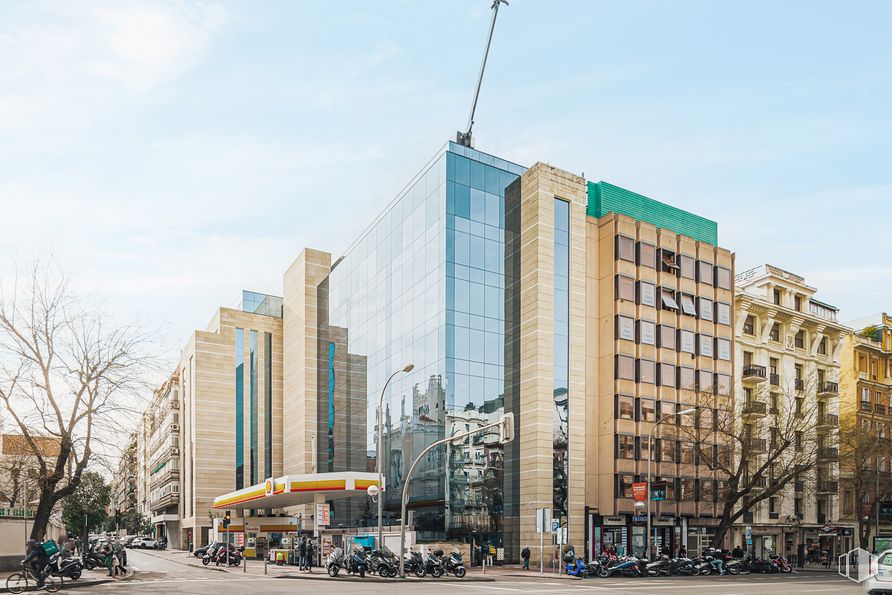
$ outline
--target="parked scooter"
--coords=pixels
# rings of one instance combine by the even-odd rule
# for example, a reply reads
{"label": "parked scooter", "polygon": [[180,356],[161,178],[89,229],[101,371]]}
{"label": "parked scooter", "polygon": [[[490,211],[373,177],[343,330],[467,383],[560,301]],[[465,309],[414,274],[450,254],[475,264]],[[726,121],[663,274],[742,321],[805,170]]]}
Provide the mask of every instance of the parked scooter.
{"label": "parked scooter", "polygon": [[208,548],[205,554],[202,558],[202,564],[206,566],[210,564],[211,561],[216,561],[218,552],[223,550],[224,546],[220,544],[220,546]]}
{"label": "parked scooter", "polygon": [[104,566],[105,562],[105,555],[99,551],[95,546],[91,546],[90,550],[84,553],[82,560],[83,567],[89,570]]}
{"label": "parked scooter", "polygon": [[619,560],[614,564],[610,566],[601,566],[598,571],[598,576],[602,578],[607,578],[615,575],[628,576],[634,576],[639,577],[643,575],[640,559],[633,557],[627,557]]}
{"label": "parked scooter", "polygon": [[563,560],[566,564],[565,572],[569,576],[573,576],[583,578],[588,575],[588,566],[582,558],[577,558],[572,551],[568,551],[563,555]]}
{"label": "parked scooter", "polygon": [[369,572],[376,573],[380,576],[385,578],[390,577],[396,577],[398,573],[398,565],[396,562],[396,556],[385,545],[384,548],[373,550],[369,562]]}
{"label": "parked scooter", "polygon": [[344,565],[345,561],[343,549],[337,546],[332,551],[328,557],[326,563],[326,569],[330,577],[336,577],[340,570]]}
{"label": "parked scooter", "polygon": [[79,558],[69,558],[63,559],[58,551],[50,557],[46,567],[46,571],[54,576],[68,578],[74,580],[81,578],[83,566]]}
{"label": "parked scooter", "polygon": [[359,574],[360,577],[365,577],[365,574],[368,568],[368,557],[364,548],[360,547],[355,547],[351,555],[346,560],[345,570],[350,574]]}
{"label": "parked scooter", "polygon": [[426,576],[427,570],[423,557],[420,552],[410,550],[404,553],[404,572],[407,574],[413,574],[420,578]]}
{"label": "parked scooter", "polygon": [[463,562],[461,552],[458,550],[454,550],[449,557],[443,558],[441,562],[445,573],[451,573],[458,578],[463,578],[466,574],[466,569]]}
{"label": "parked scooter", "polygon": [[444,570],[441,559],[444,552],[440,549],[429,552],[424,561],[424,564],[426,572],[435,578],[439,578],[444,574]]}

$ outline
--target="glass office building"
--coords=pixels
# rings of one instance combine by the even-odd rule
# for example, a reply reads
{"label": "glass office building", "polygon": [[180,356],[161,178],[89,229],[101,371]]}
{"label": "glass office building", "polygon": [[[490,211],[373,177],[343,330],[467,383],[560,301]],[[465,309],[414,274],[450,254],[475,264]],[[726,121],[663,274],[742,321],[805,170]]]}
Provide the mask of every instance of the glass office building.
{"label": "glass office building", "polygon": [[[385,524],[398,524],[402,478],[421,451],[435,440],[498,420],[505,410],[506,380],[512,376],[512,360],[506,361],[506,235],[514,233],[506,223],[505,189],[523,173],[523,167],[450,142],[425,167],[336,263],[319,288],[318,370],[318,425],[321,438],[316,454],[319,471],[376,470],[379,439],[384,445],[383,469],[386,477]],[[419,540],[455,539],[498,544],[503,540],[505,509],[512,506],[517,492],[506,485],[505,455],[495,433],[431,451],[412,475],[409,504]],[[347,527],[375,525],[377,513],[367,497],[333,502],[335,524]],[[412,372],[397,374],[387,387],[383,402],[383,436],[378,436],[377,401],[389,376],[409,363],[415,364]]]}

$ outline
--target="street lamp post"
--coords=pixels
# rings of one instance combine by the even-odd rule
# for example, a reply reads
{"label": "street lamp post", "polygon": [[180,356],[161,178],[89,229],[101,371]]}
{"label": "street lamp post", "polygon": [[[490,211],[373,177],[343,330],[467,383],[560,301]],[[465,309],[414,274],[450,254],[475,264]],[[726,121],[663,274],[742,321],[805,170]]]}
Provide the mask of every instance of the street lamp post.
{"label": "street lamp post", "polygon": [[383,499],[382,462],[383,454],[383,401],[388,384],[398,373],[403,372],[408,373],[414,369],[414,364],[410,363],[401,369],[394,372],[386,381],[380,395],[378,403],[378,444],[377,461],[378,487],[379,489],[377,507],[378,541],[377,546],[380,550],[383,544],[382,539],[383,534],[382,523]]}
{"label": "street lamp post", "polygon": [[647,472],[647,486],[646,490],[647,504],[647,531],[645,557],[650,558],[651,542],[651,464],[653,453],[653,436],[656,429],[662,422],[672,417],[691,414],[695,412],[696,408],[690,408],[676,413],[663,415],[652,427],[649,434],[648,445]]}

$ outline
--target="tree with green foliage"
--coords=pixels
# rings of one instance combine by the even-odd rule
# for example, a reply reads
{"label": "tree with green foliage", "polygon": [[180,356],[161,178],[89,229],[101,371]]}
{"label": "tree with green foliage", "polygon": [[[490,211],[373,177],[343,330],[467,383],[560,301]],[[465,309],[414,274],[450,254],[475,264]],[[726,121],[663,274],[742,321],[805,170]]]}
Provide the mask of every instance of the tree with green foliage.
{"label": "tree with green foliage", "polygon": [[110,488],[103,477],[98,472],[86,471],[82,474],[80,483],[73,493],[63,499],[62,519],[69,534],[80,534],[83,529],[85,517],[90,531],[103,528],[107,519],[106,509],[110,501]]}

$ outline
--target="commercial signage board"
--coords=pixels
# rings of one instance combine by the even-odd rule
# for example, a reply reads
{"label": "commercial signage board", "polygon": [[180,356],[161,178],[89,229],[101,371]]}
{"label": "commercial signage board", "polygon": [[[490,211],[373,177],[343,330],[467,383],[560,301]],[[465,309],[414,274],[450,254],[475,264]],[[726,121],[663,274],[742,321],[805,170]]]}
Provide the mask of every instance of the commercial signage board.
{"label": "commercial signage board", "polygon": [[536,520],[537,532],[542,533],[547,533],[551,532],[552,525],[551,512],[552,512],[550,508],[539,508],[536,515],[537,521]]}
{"label": "commercial signage board", "polygon": [[326,526],[330,525],[330,505],[326,503],[324,504],[316,504],[316,522],[317,526]]}
{"label": "commercial signage board", "polygon": [[647,497],[647,482],[636,482],[632,484],[632,494],[634,501],[639,502],[646,501]]}

